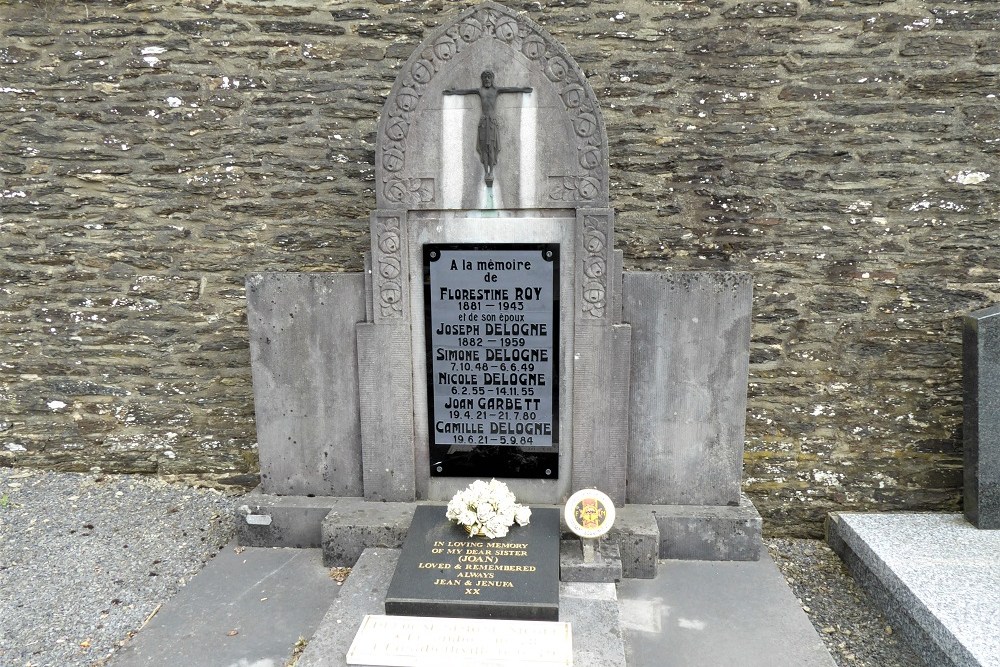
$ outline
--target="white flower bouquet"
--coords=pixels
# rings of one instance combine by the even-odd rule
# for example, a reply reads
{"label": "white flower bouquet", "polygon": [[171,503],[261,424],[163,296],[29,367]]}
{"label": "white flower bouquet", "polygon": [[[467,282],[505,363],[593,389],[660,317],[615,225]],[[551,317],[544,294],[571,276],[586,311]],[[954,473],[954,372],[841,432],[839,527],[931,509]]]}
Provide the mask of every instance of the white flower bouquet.
{"label": "white flower bouquet", "polygon": [[464,527],[470,536],[481,535],[491,539],[506,536],[513,523],[523,526],[529,523],[531,511],[527,506],[517,504],[515,496],[504,483],[494,479],[487,483],[479,479],[465,489],[457,493],[448,504],[446,517]]}

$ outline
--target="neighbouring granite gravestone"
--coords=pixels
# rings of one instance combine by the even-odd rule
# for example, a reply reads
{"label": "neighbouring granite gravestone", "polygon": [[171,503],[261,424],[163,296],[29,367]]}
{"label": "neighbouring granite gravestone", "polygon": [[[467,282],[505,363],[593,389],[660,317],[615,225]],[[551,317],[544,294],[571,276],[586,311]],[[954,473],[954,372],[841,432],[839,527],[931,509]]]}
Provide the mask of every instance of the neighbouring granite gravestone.
{"label": "neighbouring granite gravestone", "polygon": [[977,528],[1000,529],[1000,305],[969,313],[964,319],[963,352],[964,417],[963,424],[964,473],[964,515]]}
{"label": "neighbouring granite gravestone", "polygon": [[370,219],[371,247],[365,274],[259,273],[246,279],[262,485],[241,509],[240,539],[244,544],[323,546],[329,563],[351,564],[366,546],[400,546],[417,501],[445,501],[475,478],[499,478],[532,507],[560,504],[579,488],[601,488],[620,509],[609,539],[620,547],[624,577],[654,576],[657,557],[756,560],[760,549],[760,518],[741,490],[752,283],[749,274],[725,272],[623,273],[621,252],[614,250],[614,213],[608,187],[608,142],[597,100],[583,73],[563,46],[523,15],[489,2],[462,12],[427,38],[402,67],[381,114],[376,141],[376,207]]}

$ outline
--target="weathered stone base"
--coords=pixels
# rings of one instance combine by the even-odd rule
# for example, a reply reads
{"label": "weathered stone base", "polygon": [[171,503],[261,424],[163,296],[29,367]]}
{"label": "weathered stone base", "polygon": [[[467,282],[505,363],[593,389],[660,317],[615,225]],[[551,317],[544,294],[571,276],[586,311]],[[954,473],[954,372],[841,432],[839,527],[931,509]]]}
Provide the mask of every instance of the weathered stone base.
{"label": "weathered stone base", "polygon": [[[241,545],[273,547],[323,547],[326,565],[352,566],[365,549],[374,547],[401,548],[417,503],[374,502],[359,498],[341,498],[267,495],[254,490],[237,509],[237,537]],[[737,506],[627,505],[618,509],[615,526],[602,542],[617,547],[622,578],[652,578],[656,576],[658,559],[725,561],[754,561],[760,558],[762,521],[751,501],[744,494]]]}
{"label": "weathered stone base", "polygon": [[245,496],[236,509],[236,536],[240,546],[267,547],[318,548],[322,546],[321,526],[324,519],[337,504],[348,499],[325,496],[279,496],[262,493],[259,487]]}
{"label": "weathered stone base", "polygon": [[739,506],[685,506],[675,505],[631,506],[635,509],[648,508],[653,514],[660,532],[659,557],[667,559],[720,561],[755,561],[759,559],[762,542],[762,519],[753,504],[745,494],[741,494]]}
{"label": "weathered stone base", "polygon": [[633,578],[650,579],[656,577],[660,543],[660,531],[653,514],[646,506],[625,505],[617,510],[616,520],[609,534],[609,539],[618,543],[622,559],[623,578]]}
{"label": "weathered stone base", "polygon": [[393,503],[371,502],[358,498],[349,498],[337,503],[324,520],[322,528],[323,563],[328,566],[353,566],[366,548],[401,548],[414,515],[417,503]]}
{"label": "weathered stone base", "polygon": [[618,544],[610,541],[602,541],[593,561],[588,563],[584,560],[583,545],[580,539],[561,540],[560,547],[560,581],[567,582],[614,583],[623,579],[623,572],[622,561]]}

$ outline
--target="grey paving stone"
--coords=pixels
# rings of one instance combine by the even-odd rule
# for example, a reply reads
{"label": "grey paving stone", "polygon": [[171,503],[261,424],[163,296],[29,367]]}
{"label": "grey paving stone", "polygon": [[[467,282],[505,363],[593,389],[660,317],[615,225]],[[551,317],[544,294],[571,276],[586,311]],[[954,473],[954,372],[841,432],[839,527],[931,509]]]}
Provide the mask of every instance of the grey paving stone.
{"label": "grey paving stone", "polygon": [[828,528],[831,547],[843,558],[852,574],[883,607],[888,617],[929,665],[971,667],[1000,665],[1000,636],[995,632],[1000,620],[1000,532],[978,530],[958,514],[881,514],[841,513],[832,516]]}
{"label": "grey paving stone", "polygon": [[718,562],[661,560],[656,579],[628,579],[618,585],[619,607],[626,638],[627,662],[630,667],[714,667],[736,665],[743,667],[834,667],[834,662],[772,560],[765,554],[760,560],[745,562]]}
{"label": "grey paving stone", "polygon": [[326,614],[298,662],[296,667],[345,667],[347,652],[365,614],[384,614],[384,598],[400,552],[392,549],[367,549],[358,560],[344,584],[336,601]]}
{"label": "grey paving stone", "polygon": [[182,665],[285,665],[298,638],[310,638],[340,589],[322,565],[319,549],[271,549],[247,548],[238,551],[230,544],[154,616],[149,622],[109,663],[114,667],[126,667]]}

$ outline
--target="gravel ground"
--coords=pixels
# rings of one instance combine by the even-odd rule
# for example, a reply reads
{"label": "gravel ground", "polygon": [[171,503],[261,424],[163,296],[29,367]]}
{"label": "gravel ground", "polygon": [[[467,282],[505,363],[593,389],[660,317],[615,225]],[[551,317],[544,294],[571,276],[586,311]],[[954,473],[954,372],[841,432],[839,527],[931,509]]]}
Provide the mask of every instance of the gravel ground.
{"label": "gravel ground", "polygon": [[0,468],[0,665],[7,667],[60,667],[99,665],[123,642],[232,538],[231,499],[215,491],[172,485],[150,477],[77,474]]}
{"label": "gravel ground", "polygon": [[803,539],[765,539],[767,548],[837,664],[844,667],[924,667],[924,663],[898,635],[872,600],[853,580],[840,559],[823,541]]}
{"label": "gravel ground", "polygon": [[[232,499],[216,491],[169,484],[150,477],[61,473],[0,468],[0,664],[4,667],[83,667],[100,665],[232,538]],[[919,658],[903,643],[865,593],[852,580],[837,556],[820,540],[767,539],[767,547],[837,663],[845,667],[924,667]]]}

